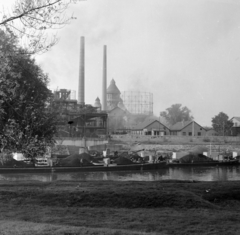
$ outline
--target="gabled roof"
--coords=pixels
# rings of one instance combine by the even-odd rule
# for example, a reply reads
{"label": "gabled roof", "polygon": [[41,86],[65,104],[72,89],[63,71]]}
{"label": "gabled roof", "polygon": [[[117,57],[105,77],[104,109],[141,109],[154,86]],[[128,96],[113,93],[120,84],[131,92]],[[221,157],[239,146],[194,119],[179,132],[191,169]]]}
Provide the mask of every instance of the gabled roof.
{"label": "gabled roof", "polygon": [[235,119],[240,122],[240,117],[234,117],[229,120]]}
{"label": "gabled roof", "polygon": [[115,79],[112,79],[110,84],[108,88],[107,89],[107,93],[110,94],[121,94],[120,90],[118,89],[114,80]]}
{"label": "gabled roof", "polygon": [[180,130],[181,130],[187,126],[191,123],[193,122],[191,121],[180,121],[182,122],[178,122],[170,127],[170,129],[175,131]]}
{"label": "gabled roof", "polygon": [[214,130],[214,128],[212,127],[206,126],[202,127],[207,131]]}
{"label": "gabled roof", "polygon": [[139,124],[134,128],[132,129],[137,130],[142,130],[146,128],[150,125],[155,122],[157,122],[165,127],[169,129],[169,128],[160,122],[158,121],[160,120],[154,119],[156,120],[152,119],[146,119],[145,121]]}
{"label": "gabled roof", "polygon": [[159,118],[160,123],[161,123],[169,129],[170,129],[170,125],[171,126],[168,122],[165,117],[161,116]]}
{"label": "gabled roof", "polygon": [[193,122],[201,127],[205,130],[203,127],[194,121],[180,121],[182,122],[178,122],[172,126],[170,128],[171,131],[180,131],[189,125],[193,124],[191,123]]}

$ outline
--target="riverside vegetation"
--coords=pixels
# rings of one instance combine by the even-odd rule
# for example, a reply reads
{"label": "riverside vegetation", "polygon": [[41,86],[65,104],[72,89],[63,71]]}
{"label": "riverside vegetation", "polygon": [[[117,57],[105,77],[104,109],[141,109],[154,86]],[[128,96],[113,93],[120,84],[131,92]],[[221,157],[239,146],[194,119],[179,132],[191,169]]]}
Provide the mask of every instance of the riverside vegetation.
{"label": "riverside vegetation", "polygon": [[240,185],[238,181],[225,182],[162,181],[148,182],[108,182],[60,181],[48,183],[28,181],[30,182],[0,182],[0,204],[1,208],[0,221],[0,234],[26,235],[31,234],[59,234],[63,235],[96,234],[116,235],[139,234],[172,234],[184,235],[189,234],[240,234]]}

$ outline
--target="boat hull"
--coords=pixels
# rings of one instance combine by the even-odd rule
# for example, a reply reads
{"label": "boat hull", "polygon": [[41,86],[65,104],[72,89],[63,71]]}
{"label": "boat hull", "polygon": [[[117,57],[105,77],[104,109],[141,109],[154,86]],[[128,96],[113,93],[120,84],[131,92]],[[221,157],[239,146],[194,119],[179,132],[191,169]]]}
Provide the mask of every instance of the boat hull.
{"label": "boat hull", "polygon": [[161,162],[163,163],[158,163],[138,164],[125,165],[101,166],[93,166],[73,167],[45,167],[37,168],[39,167],[33,168],[0,168],[0,173],[39,173],[68,172],[86,172],[107,171],[126,171],[133,170],[135,171],[140,170],[138,171],[145,170],[155,170],[167,167],[166,162]]}
{"label": "boat hull", "polygon": [[156,170],[164,168],[181,167],[205,167],[214,166],[218,167],[223,166],[231,166],[240,165],[239,161],[229,161],[227,162],[209,162],[187,163],[168,163],[164,162],[158,163],[134,164],[128,165],[120,165],[98,166],[94,166],[72,167],[64,167],[60,166],[54,167],[40,167],[30,168],[32,167],[24,168],[0,168],[0,173],[47,173],[70,172],[96,172],[103,171],[101,172],[120,171],[133,171],[152,170]]}

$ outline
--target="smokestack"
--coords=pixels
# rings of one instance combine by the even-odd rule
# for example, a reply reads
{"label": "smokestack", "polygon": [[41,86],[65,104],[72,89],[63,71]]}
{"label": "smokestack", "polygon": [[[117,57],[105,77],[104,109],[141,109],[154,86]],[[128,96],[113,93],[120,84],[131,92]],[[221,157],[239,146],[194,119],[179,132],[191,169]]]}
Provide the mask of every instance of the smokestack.
{"label": "smokestack", "polygon": [[105,111],[107,110],[107,97],[106,99],[107,93],[107,47],[108,46],[104,45],[103,50],[103,72],[102,89],[102,110]]}
{"label": "smokestack", "polygon": [[78,93],[78,103],[84,105],[85,103],[85,60],[84,62],[85,54],[85,40],[83,36],[80,39],[80,57],[79,72],[79,76]]}

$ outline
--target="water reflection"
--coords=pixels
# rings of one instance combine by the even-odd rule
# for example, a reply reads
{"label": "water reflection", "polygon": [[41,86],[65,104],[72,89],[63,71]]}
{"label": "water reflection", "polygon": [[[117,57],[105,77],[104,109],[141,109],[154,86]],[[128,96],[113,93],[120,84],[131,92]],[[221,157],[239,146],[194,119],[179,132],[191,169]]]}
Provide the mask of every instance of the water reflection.
{"label": "water reflection", "polygon": [[65,173],[38,173],[34,174],[30,173],[10,174],[0,174],[0,181],[23,181],[32,180],[45,182],[49,182],[59,180],[65,180],[88,181],[157,181],[169,179],[186,180],[209,181],[217,181],[240,180],[240,166],[226,166],[224,167],[178,167],[165,169],[161,169],[156,171],[131,171],[109,172],[97,172]]}

